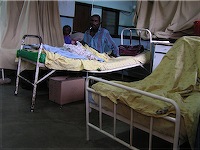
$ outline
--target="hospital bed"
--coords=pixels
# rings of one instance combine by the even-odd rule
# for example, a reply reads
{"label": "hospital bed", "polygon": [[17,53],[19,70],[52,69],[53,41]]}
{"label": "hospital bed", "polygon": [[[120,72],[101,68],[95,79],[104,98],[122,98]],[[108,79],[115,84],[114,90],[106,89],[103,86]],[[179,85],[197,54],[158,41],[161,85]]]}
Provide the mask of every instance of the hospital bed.
{"label": "hospital bed", "polygon": [[[149,30],[145,29],[126,28],[122,31],[127,30],[131,32],[133,30],[137,30],[141,32],[146,32],[149,36],[149,45],[144,52],[136,56],[122,56],[115,58],[108,57],[108,55],[99,53],[95,50],[86,45],[84,47],[91,52],[91,53],[99,58],[105,61],[91,60],[85,59],[73,58],[62,56],[56,52],[59,47],[48,46],[50,45],[43,44],[41,36],[35,35],[23,35],[21,47],[17,52],[18,65],[17,72],[16,84],[15,95],[19,94],[18,93],[19,85],[19,79],[25,80],[26,82],[30,83],[33,87],[32,99],[31,104],[31,111],[33,111],[35,106],[36,93],[38,84],[46,79],[58,70],[77,71],[81,71],[86,72],[86,78],[90,73],[95,74],[112,72],[140,66],[144,68],[143,65],[149,63],[150,65],[149,71],[151,72],[153,60],[152,39],[151,34]],[[20,74],[22,70],[29,69],[23,64],[28,64],[26,63],[34,65],[35,72],[34,81],[29,80]],[[44,69],[49,71],[47,74],[40,78],[39,77],[39,73],[40,69]],[[50,49],[56,49],[56,51],[48,51],[47,48]],[[33,38],[35,43],[31,43]]]}
{"label": "hospital bed", "polygon": [[[89,128],[92,128],[102,133],[116,141],[131,149],[137,149],[133,144],[135,139],[133,139],[134,135],[134,128],[137,128],[148,133],[149,133],[149,149],[153,148],[152,147],[152,140],[154,135],[171,143],[173,143],[173,150],[178,149],[179,143],[185,141],[186,134],[184,124],[180,124],[181,122],[180,109],[176,103],[171,99],[170,99],[150,93],[144,91],[129,87],[96,77],[88,76],[86,84],[86,130],[87,140],[89,140]],[[130,107],[120,102],[116,104],[105,97],[101,95],[93,89],[90,85],[90,80],[98,82],[101,82],[130,91],[131,92],[140,94],[167,102],[172,104],[175,108],[176,116],[166,116],[158,118],[151,116],[146,116],[136,111]],[[129,125],[129,140],[127,143],[126,139],[121,139],[117,134],[117,119]],[[106,131],[103,127],[103,114],[110,116],[113,120],[112,129],[112,133]],[[90,114],[94,110],[98,111],[98,116],[95,116],[99,119],[98,124],[93,124],[91,119]],[[95,94],[95,98],[91,100],[91,93]],[[179,141],[180,136],[182,141]]]}
{"label": "hospital bed", "polygon": [[[200,37],[183,37],[178,40],[163,58],[161,62],[155,70],[148,76],[142,80],[134,82],[127,82],[112,80],[107,80],[99,78],[93,76],[89,76],[86,81],[85,95],[86,97],[86,128],[87,140],[90,139],[89,129],[92,128],[131,149],[137,149],[136,145],[133,144],[139,137],[133,133],[138,129],[143,131],[149,134],[148,149],[153,149],[153,137],[158,137],[172,144],[171,149],[175,150],[179,149],[181,144],[188,141],[192,150],[194,147],[194,143],[199,121],[200,109],[200,104],[199,99],[200,95],[199,84],[200,86],[199,76],[197,76],[199,69],[198,57],[200,53],[197,48],[200,42]],[[129,125],[129,140],[120,137],[120,131],[117,130],[117,122],[120,121]],[[108,127],[104,128],[104,116],[109,116],[112,121],[112,132],[108,131]],[[94,118],[98,118],[98,123],[94,122]],[[90,80],[95,81],[92,85]]]}

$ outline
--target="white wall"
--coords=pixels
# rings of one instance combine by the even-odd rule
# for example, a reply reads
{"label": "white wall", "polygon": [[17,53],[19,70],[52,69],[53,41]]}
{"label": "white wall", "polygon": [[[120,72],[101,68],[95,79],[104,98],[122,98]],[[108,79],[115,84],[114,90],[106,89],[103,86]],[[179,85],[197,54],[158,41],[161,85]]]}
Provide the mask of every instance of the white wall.
{"label": "white wall", "polygon": [[73,18],[68,18],[70,17],[74,17],[75,9],[75,1],[69,1],[63,0],[59,0],[58,2],[59,8],[59,12],[61,16],[68,16],[66,17],[61,17],[61,26],[63,27],[64,25],[68,25],[72,27],[72,32],[73,30]]}
{"label": "white wall", "polygon": [[133,1],[115,0],[92,0],[88,1],[84,0],[77,0],[75,1],[79,2],[95,5],[105,7],[116,9],[126,11],[131,12],[134,6],[132,5],[135,5],[136,1],[132,0]]}
{"label": "white wall", "polygon": [[[98,6],[110,8],[120,10],[120,12],[119,25],[124,26],[133,26],[133,22],[132,20],[134,19],[132,19],[134,15],[134,13],[136,6],[136,1],[132,0],[134,1],[126,1],[120,0],[122,1],[117,0],[119,1],[114,0],[110,1],[106,0],[97,0],[89,1],[81,0],[77,0],[75,1],[89,4],[92,4],[94,7],[95,8],[95,6]],[[100,15],[101,12],[97,11],[98,9],[93,9],[92,12],[92,14],[94,14],[96,13]]]}
{"label": "white wall", "polygon": [[[133,18],[136,2],[137,1],[117,1],[99,0],[93,0],[89,1],[81,0],[76,0],[77,2],[88,3],[86,4],[91,4],[93,7],[91,14],[98,14],[101,16],[102,9],[100,7],[105,7],[109,8],[116,9],[120,10],[120,14],[119,23],[120,26],[133,26]],[[73,0],[68,1],[66,0],[60,0],[58,1],[59,5],[59,9],[60,15],[71,17],[74,17],[75,9],[75,1]],[[61,22],[62,26],[66,24],[73,25],[73,19],[65,18],[60,18],[64,20],[61,20]],[[96,7],[97,5],[98,7]]]}
{"label": "white wall", "polygon": [[60,15],[72,17],[74,17],[74,16],[75,10],[74,12],[75,8],[75,1],[71,0],[73,1],[62,0],[58,0],[59,8]]}

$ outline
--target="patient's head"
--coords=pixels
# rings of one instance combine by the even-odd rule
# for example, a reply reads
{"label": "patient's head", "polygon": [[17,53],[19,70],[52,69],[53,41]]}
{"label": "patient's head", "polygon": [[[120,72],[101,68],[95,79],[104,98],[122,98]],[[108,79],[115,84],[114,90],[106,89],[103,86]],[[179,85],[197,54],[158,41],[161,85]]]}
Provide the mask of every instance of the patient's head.
{"label": "patient's head", "polygon": [[65,25],[63,28],[63,35],[66,36],[70,34],[71,32],[71,27],[69,25]]}

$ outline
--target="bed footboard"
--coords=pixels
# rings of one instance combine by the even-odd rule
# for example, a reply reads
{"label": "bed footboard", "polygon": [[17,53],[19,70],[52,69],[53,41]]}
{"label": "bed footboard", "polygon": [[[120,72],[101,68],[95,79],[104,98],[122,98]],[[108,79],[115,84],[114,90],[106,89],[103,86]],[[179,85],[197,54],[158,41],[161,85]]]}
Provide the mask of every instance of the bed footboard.
{"label": "bed footboard", "polygon": [[[89,76],[86,80],[85,97],[86,95],[86,135],[88,141],[89,139],[89,129],[90,127],[102,133],[116,141],[131,149],[137,149],[133,144],[133,127],[139,128],[140,129],[148,133],[149,133],[149,149],[153,148],[152,147],[152,136],[154,135],[163,139],[171,143],[173,143],[173,150],[178,149],[179,145],[180,122],[180,110],[176,102],[171,99],[163,97],[147,92],[132,88],[99,78],[91,76]],[[126,120],[128,119],[117,114],[117,106],[118,104],[113,103],[113,111],[108,111],[103,109],[102,105],[103,101],[101,97],[102,96],[95,92],[95,90],[90,87],[91,80],[97,82],[101,82],[121,88],[132,92],[137,93],[156,99],[172,104],[174,106],[176,113],[177,114],[173,117],[170,116],[162,117],[161,118],[174,124],[174,133],[173,137],[170,137],[158,132],[158,131],[153,130],[154,122],[155,118],[150,116],[150,120],[149,127],[147,128],[133,121],[133,113],[134,111],[131,107],[130,116],[130,120]],[[129,142],[124,141],[116,136],[116,121],[119,120],[129,125],[129,133],[130,131],[129,138]],[[113,134],[109,133],[102,128],[102,114],[105,114],[110,116],[113,117]],[[90,119],[89,114],[90,116],[91,109],[95,109],[98,111],[99,117],[99,121],[98,126],[90,122]],[[99,100],[98,98],[99,103],[96,105],[91,104],[90,102],[89,93],[93,93],[98,94]]]}
{"label": "bed footboard", "polygon": [[[17,71],[16,82],[15,95],[19,94],[18,93],[19,85],[19,79],[21,79],[25,81],[33,86],[32,98],[31,105],[31,112],[33,112],[35,107],[35,102],[37,89],[37,85],[48,77],[56,71],[57,70],[52,70],[41,78],[39,80],[39,74],[40,68],[42,68],[47,69],[44,64],[45,63],[41,63],[40,60],[42,53],[43,44],[42,43],[42,39],[40,36],[36,35],[24,35],[22,39],[21,46],[22,47],[18,50],[21,51],[22,53],[22,51],[27,49],[30,51],[37,51],[35,60],[32,58],[28,58],[21,55],[18,56],[18,64]],[[35,66],[35,70],[34,81],[31,81],[25,77],[21,75],[20,74],[22,70],[21,65],[22,61],[30,63],[34,65]],[[29,43],[33,43],[33,41],[31,42],[32,39],[36,39],[37,43],[40,43],[38,44],[27,44]],[[27,40],[31,40],[29,41]]]}

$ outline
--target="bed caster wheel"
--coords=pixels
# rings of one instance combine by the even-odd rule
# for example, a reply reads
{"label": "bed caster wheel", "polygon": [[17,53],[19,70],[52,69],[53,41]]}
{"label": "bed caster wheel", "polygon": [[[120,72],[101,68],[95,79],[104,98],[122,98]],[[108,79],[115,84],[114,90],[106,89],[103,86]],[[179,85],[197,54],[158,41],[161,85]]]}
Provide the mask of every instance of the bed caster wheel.
{"label": "bed caster wheel", "polygon": [[29,111],[34,112],[34,106],[31,106],[31,110]]}
{"label": "bed caster wheel", "polygon": [[19,94],[15,91],[14,94],[16,96]]}

